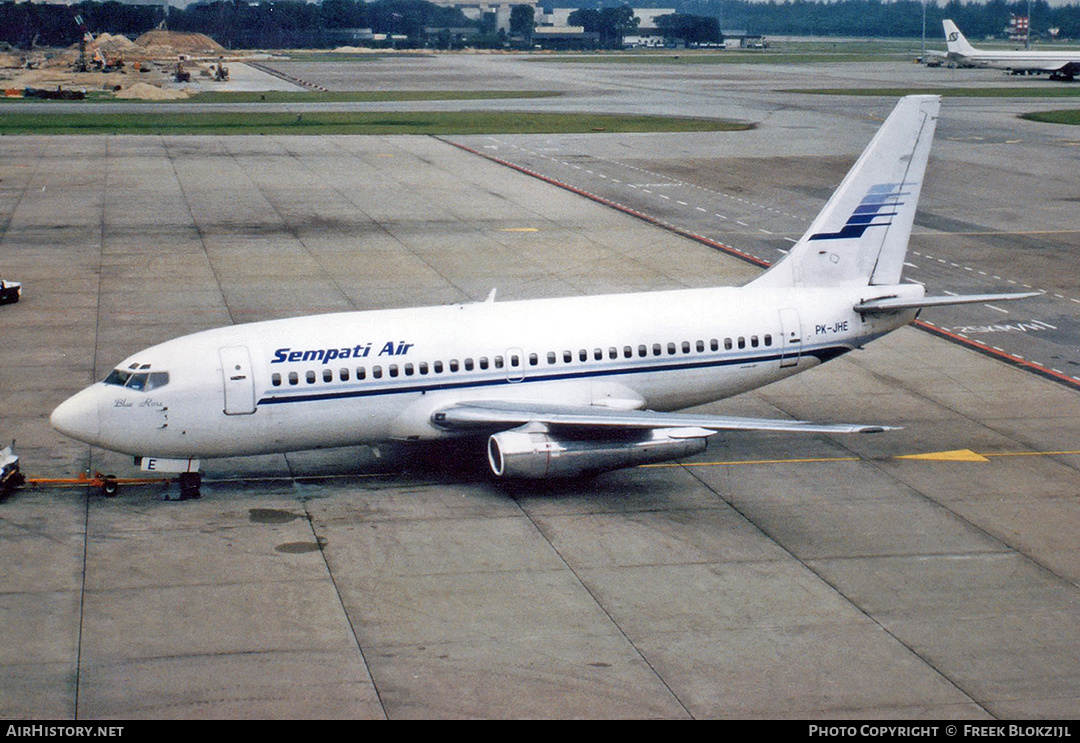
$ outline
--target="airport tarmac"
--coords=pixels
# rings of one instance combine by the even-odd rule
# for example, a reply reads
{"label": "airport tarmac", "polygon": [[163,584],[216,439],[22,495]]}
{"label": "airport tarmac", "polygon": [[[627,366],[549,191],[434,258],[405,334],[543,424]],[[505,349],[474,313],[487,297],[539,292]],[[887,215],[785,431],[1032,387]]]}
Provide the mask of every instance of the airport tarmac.
{"label": "airport tarmac", "polygon": [[[0,506],[0,717],[53,719],[542,717],[1027,719],[1074,717],[1080,695],[1079,529],[1080,393],[1070,386],[911,327],[801,376],[706,408],[713,412],[899,425],[902,430],[867,437],[730,434],[688,462],[609,473],[588,482],[508,490],[486,479],[471,452],[364,448],[208,462],[201,500],[166,501],[175,484],[130,485],[108,499],[87,488],[24,488]],[[743,283],[762,269],[681,234],[709,221],[709,240],[773,251],[808,222],[870,136],[887,102],[758,91],[747,84],[728,105],[758,117],[755,131],[702,135],[594,135],[566,137],[4,137],[0,141],[0,270],[26,287],[23,302],[1,308],[0,436],[16,439],[27,476],[68,476],[86,470],[135,476],[130,460],[66,440],[47,426],[51,408],[135,350],[200,328],[318,312],[482,300],[494,286],[502,299]],[[919,250],[938,240],[958,265],[1004,265],[1005,235],[984,241],[944,219],[967,220],[1001,234],[1015,219],[1050,220],[1059,260],[1041,260],[1033,247],[1018,265],[1038,285],[1067,287],[1071,192],[1019,208],[1016,186],[1001,173],[1063,160],[1056,184],[1073,154],[1050,135],[996,148],[951,137],[988,120],[1001,132],[1024,102],[956,103],[947,100],[923,203]],[[632,203],[671,230],[602,203],[599,182],[634,167],[637,186],[665,183]],[[607,67],[592,106],[598,108],[621,73],[648,108],[663,109],[661,74]],[[677,208],[696,183],[716,221]],[[570,66],[557,72],[582,106],[588,86]],[[539,164],[572,191],[490,158],[521,166]],[[705,190],[726,172],[728,189]]]}

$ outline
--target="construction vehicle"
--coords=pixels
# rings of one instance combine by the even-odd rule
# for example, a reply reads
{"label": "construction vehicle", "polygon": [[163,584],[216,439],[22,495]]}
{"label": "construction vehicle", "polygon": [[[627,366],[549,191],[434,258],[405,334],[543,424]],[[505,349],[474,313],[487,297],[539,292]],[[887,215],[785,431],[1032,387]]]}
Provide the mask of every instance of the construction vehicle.
{"label": "construction vehicle", "polygon": [[73,66],[75,72],[87,72],[93,70],[103,72],[111,72],[124,68],[124,62],[122,56],[110,58],[96,44],[94,35],[86,26],[80,14],[74,14],[74,19],[81,32],[79,43],[79,55]]}

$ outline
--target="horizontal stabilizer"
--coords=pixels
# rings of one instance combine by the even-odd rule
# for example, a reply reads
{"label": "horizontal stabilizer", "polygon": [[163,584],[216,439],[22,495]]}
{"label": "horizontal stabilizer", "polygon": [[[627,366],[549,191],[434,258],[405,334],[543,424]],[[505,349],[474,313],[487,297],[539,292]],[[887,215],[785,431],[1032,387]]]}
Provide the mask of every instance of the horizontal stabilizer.
{"label": "horizontal stabilizer", "polygon": [[598,406],[576,406],[500,401],[478,401],[452,405],[435,412],[431,419],[433,424],[441,429],[459,431],[512,428],[535,422],[554,427],[619,430],[663,429],[682,428],[685,434],[693,429],[703,429],[699,435],[708,435],[723,430],[747,430],[836,434],[841,433],[871,433],[894,429],[878,425],[850,424],[821,424],[795,420],[731,417],[659,412],[646,410],[621,410]]}
{"label": "horizontal stabilizer", "polygon": [[863,314],[882,313],[911,309],[918,309],[926,307],[1019,300],[1039,296],[1040,292],[1021,293],[962,295],[956,296],[952,295],[913,297],[886,297],[864,301],[854,306],[854,310]]}

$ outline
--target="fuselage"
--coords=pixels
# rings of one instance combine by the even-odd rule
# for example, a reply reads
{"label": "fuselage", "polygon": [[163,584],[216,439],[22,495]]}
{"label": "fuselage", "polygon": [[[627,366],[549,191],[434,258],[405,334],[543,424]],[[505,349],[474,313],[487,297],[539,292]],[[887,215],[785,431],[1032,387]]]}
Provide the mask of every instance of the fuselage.
{"label": "fuselage", "polygon": [[1048,72],[1056,71],[1071,65],[1080,64],[1080,53],[1075,53],[1043,51],[1018,51],[995,52],[985,51],[970,52],[961,56],[965,62],[975,65],[1001,69],[1016,70],[1028,70]]}
{"label": "fuselage", "polygon": [[851,308],[864,298],[886,294],[885,287],[715,288],[603,296],[500,302],[323,315],[226,327],[185,336],[141,351],[120,363],[109,377],[69,399],[54,412],[52,422],[60,431],[87,443],[135,456],[203,458],[259,454],[397,440],[431,440],[452,435],[432,423],[432,414],[445,406],[471,400],[543,402],[671,411],[714,401],[779,380],[841,354],[912,320],[915,311],[863,317]]}
{"label": "fuselage", "polygon": [[1049,73],[1061,79],[1071,79],[1080,72],[1080,52],[1068,50],[1035,51],[1027,50],[1012,50],[1002,51],[977,49],[971,45],[952,21],[945,18],[943,24],[949,58],[970,66],[985,67],[1009,70],[1014,72]]}

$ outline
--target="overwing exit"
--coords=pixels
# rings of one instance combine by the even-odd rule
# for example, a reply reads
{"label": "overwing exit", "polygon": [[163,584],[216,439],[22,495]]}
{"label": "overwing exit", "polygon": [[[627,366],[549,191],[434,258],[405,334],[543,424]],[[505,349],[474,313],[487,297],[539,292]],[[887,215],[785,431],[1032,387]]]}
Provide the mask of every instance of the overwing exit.
{"label": "overwing exit", "polygon": [[193,334],[140,351],[119,364],[106,378],[63,402],[52,414],[51,423],[62,433],[95,446],[131,455],[144,470],[180,473],[182,495],[198,495],[201,459],[378,443],[463,438],[485,448],[494,477],[532,479],[573,476],[694,455],[719,431],[755,430],[839,434],[881,431],[887,426],[728,417],[675,412],[751,390],[822,364],[911,322],[922,306],[1017,299],[1034,293],[927,298],[921,285],[901,282],[901,273],[939,110],[937,96],[911,96],[901,100],[803,237],[783,260],[746,286],[506,302],[486,301],[459,305],[321,315],[232,326]]}

